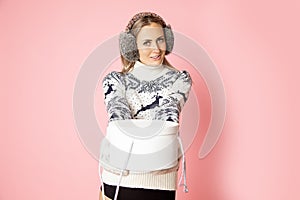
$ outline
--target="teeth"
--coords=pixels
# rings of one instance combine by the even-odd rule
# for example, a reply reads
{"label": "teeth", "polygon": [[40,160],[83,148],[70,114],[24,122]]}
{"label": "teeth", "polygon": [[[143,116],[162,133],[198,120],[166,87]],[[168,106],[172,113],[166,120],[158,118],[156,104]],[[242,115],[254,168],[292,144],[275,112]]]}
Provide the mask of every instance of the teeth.
{"label": "teeth", "polygon": [[160,55],[156,56],[151,58],[158,58],[159,56]]}

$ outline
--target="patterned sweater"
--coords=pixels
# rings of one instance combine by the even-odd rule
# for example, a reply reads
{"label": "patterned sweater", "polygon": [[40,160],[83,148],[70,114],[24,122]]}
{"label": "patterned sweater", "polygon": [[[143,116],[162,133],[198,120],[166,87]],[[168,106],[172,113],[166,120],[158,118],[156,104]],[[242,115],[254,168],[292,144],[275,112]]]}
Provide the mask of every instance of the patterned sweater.
{"label": "patterned sweater", "polygon": [[[109,118],[109,121],[129,119],[138,119],[161,120],[179,122],[180,113],[184,105],[188,98],[192,83],[191,77],[187,71],[180,71],[163,65],[155,66],[148,66],[138,61],[137,61],[134,66],[133,70],[125,74],[114,71],[105,76],[102,83],[104,95],[104,100]],[[174,190],[177,188],[177,171],[172,171],[170,172],[161,174],[157,173],[130,174],[122,178],[120,186],[139,188]],[[119,176],[108,171],[104,170],[102,176],[103,182],[112,185],[116,185],[118,181]]]}

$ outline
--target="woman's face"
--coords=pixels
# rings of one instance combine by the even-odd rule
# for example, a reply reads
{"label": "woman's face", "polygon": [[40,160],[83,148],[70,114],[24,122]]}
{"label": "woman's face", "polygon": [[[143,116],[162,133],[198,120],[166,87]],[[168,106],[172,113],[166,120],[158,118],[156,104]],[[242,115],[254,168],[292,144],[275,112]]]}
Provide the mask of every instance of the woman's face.
{"label": "woman's face", "polygon": [[137,45],[139,53],[139,58],[141,62],[147,65],[154,66],[159,65],[163,62],[165,54],[166,48],[165,38],[163,29],[161,25],[153,22],[151,24],[143,27],[141,29],[137,36]]}

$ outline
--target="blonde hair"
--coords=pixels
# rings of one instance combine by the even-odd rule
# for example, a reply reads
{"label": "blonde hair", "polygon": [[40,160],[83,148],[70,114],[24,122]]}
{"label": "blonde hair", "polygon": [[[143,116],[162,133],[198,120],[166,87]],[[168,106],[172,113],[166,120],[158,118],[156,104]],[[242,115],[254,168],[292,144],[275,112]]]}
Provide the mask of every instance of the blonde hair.
{"label": "blonde hair", "polygon": [[[156,23],[162,26],[163,29],[165,25],[165,23],[161,18],[153,16],[147,16],[141,18],[135,22],[129,31],[131,31],[131,32],[135,37],[136,38],[138,34],[143,27],[151,24],[152,23]],[[123,65],[123,67],[121,73],[126,73],[130,71],[134,66],[135,65],[135,61],[133,62],[126,60],[122,54],[121,55],[121,61]],[[176,69],[175,67],[170,64],[168,60],[167,60],[165,56],[162,64],[170,67],[171,68]]]}

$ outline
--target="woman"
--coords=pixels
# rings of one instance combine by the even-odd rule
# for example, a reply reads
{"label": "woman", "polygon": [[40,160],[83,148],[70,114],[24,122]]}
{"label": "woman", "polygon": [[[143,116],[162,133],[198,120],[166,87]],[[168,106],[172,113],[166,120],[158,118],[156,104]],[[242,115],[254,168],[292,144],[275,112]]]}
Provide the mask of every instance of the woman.
{"label": "woman", "polygon": [[[179,119],[180,113],[187,99],[192,83],[191,77],[187,71],[180,71],[174,68],[167,60],[165,56],[169,54],[172,50],[174,42],[174,37],[170,26],[166,24],[162,18],[156,14],[151,12],[142,12],[137,14],[129,21],[125,32],[121,33],[120,38],[120,49],[123,68],[121,72],[114,71],[105,76],[103,83],[104,100],[109,118],[109,125],[120,120],[126,121],[133,120],[143,122],[143,120],[158,120],[166,122],[172,126],[179,124]],[[104,199],[133,200],[137,199],[150,200],[175,200],[176,189],[177,189],[178,160],[169,165],[164,167],[158,167],[151,170],[144,170],[138,173],[128,170],[123,174],[124,170],[117,172],[103,162],[99,165],[105,166],[101,175],[102,185],[102,194],[100,191],[100,199]],[[150,139],[144,147],[147,149],[152,144]],[[130,150],[137,145],[132,143]],[[173,148],[174,153],[179,149]],[[149,165],[155,162],[149,161]],[[104,157],[103,152],[100,160]],[[186,191],[187,189],[185,183],[184,184]]]}

